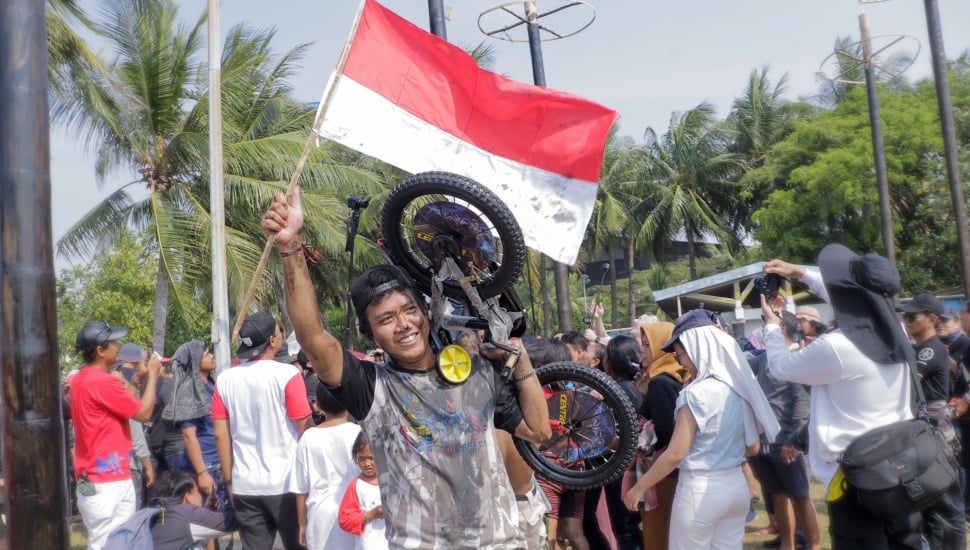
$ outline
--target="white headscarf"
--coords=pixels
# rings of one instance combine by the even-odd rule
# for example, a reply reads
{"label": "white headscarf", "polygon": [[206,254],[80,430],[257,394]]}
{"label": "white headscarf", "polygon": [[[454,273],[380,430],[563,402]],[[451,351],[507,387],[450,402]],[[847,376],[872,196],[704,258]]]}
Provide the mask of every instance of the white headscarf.
{"label": "white headscarf", "polygon": [[679,339],[698,371],[693,383],[709,377],[715,378],[725,383],[742,398],[745,429],[745,441],[747,445],[752,445],[760,441],[759,433],[765,433],[769,441],[773,441],[780,429],[778,422],[740,347],[732,337],[715,326],[704,326],[684,331]]}

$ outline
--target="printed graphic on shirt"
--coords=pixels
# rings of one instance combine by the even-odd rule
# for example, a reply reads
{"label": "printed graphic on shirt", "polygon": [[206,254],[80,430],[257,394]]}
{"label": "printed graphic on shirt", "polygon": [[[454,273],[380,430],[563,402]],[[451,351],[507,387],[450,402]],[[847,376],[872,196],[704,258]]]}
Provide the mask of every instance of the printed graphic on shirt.
{"label": "printed graphic on shirt", "polygon": [[96,471],[100,474],[117,474],[124,473],[121,457],[118,452],[114,452],[106,457],[96,457]]}
{"label": "printed graphic on shirt", "polygon": [[918,360],[921,361],[926,362],[930,360],[934,357],[934,351],[931,347],[927,347],[920,350],[918,354]]}
{"label": "printed graphic on shirt", "polygon": [[426,410],[417,395],[412,392],[403,395],[403,417],[409,424],[400,427],[400,432],[406,441],[428,460],[433,460],[435,446],[449,454],[453,454],[485,446],[487,441],[472,441],[474,435],[484,433],[488,427],[488,419],[485,415],[485,411],[468,406],[462,411],[458,410],[455,404],[449,399],[444,400],[444,409]]}

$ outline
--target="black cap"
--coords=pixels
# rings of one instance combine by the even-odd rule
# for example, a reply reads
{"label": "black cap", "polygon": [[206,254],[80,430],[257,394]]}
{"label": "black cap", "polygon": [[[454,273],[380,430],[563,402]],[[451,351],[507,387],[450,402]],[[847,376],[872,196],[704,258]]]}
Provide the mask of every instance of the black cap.
{"label": "black cap", "polygon": [[268,314],[260,311],[249,315],[244,321],[239,332],[240,345],[237,351],[237,356],[244,360],[250,360],[259,356],[267,346],[271,337],[275,334],[277,326],[276,320]]}
{"label": "black cap", "polygon": [[897,308],[897,311],[905,313],[928,313],[940,316],[943,314],[943,306],[940,300],[932,294],[926,293],[919,293],[908,303]]}
{"label": "black cap", "polygon": [[678,318],[675,324],[671,338],[660,348],[666,352],[673,352],[673,347],[675,342],[680,339],[681,335],[688,330],[705,326],[716,326],[715,317],[717,313],[704,309],[695,309],[684,314]]}
{"label": "black cap", "polygon": [[87,324],[77,333],[75,345],[78,352],[82,352],[86,350],[93,349],[99,346],[104,346],[109,342],[118,340],[126,336],[129,332],[128,327],[118,326],[111,326],[106,320]]}
{"label": "black cap", "polygon": [[387,264],[381,264],[367,270],[351,284],[350,292],[355,311],[359,320],[364,324],[366,308],[378,297],[393,289],[403,290],[415,287],[413,280],[401,269],[395,266]]}
{"label": "black cap", "polygon": [[940,319],[947,320],[957,319],[959,316],[958,310],[954,308],[950,307],[945,307],[943,312],[940,316]]}

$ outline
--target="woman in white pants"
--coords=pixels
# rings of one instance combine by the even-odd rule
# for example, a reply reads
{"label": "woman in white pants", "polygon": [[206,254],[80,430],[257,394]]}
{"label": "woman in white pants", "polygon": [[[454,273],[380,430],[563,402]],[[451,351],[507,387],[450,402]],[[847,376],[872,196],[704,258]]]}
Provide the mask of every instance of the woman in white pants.
{"label": "woman in white pants", "polygon": [[749,492],[741,468],[745,455],[758,453],[760,432],[765,432],[772,440],[778,429],[778,424],[740,349],[734,339],[715,326],[712,311],[694,310],[678,318],[671,340],[663,345],[663,350],[674,353],[676,359],[692,376],[693,380],[679,394],[675,411],[676,423],[670,443],[648,471],[624,497],[624,503],[630,510],[636,510],[646,491],[668,475],[676,468],[680,469],[671,517],[669,546],[671,550],[736,549],[742,546],[746,513],[749,507]]}

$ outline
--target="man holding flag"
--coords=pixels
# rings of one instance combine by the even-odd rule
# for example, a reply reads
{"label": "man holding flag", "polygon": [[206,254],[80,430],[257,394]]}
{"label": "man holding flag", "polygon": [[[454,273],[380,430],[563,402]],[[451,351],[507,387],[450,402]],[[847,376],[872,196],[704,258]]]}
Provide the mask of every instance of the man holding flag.
{"label": "man holding flag", "polygon": [[[551,437],[547,403],[524,346],[512,339],[520,354],[511,384],[503,381],[494,368],[475,356],[470,376],[460,384],[449,384],[436,375],[436,357],[429,340],[430,325],[425,302],[408,274],[393,265],[374,266],[352,283],[350,293],[361,330],[386,352],[384,365],[357,359],[323,328],[300,239],[304,215],[299,188],[291,184],[290,202],[279,192],[261,223],[279,250],[284,270],[287,310],[299,341],[323,383],[361,423],[374,451],[390,548],[524,548],[526,543],[518,527],[518,511],[494,432],[497,427],[539,444]],[[318,134],[413,173],[434,170],[453,172],[472,178],[494,191],[513,211],[528,244],[561,262],[574,264],[595,200],[606,137],[617,117],[616,112],[569,94],[518,83],[479,68],[466,53],[404,20],[372,0],[363,0],[347,45],[321,102],[313,130]],[[481,352],[501,361],[503,351]]]}

